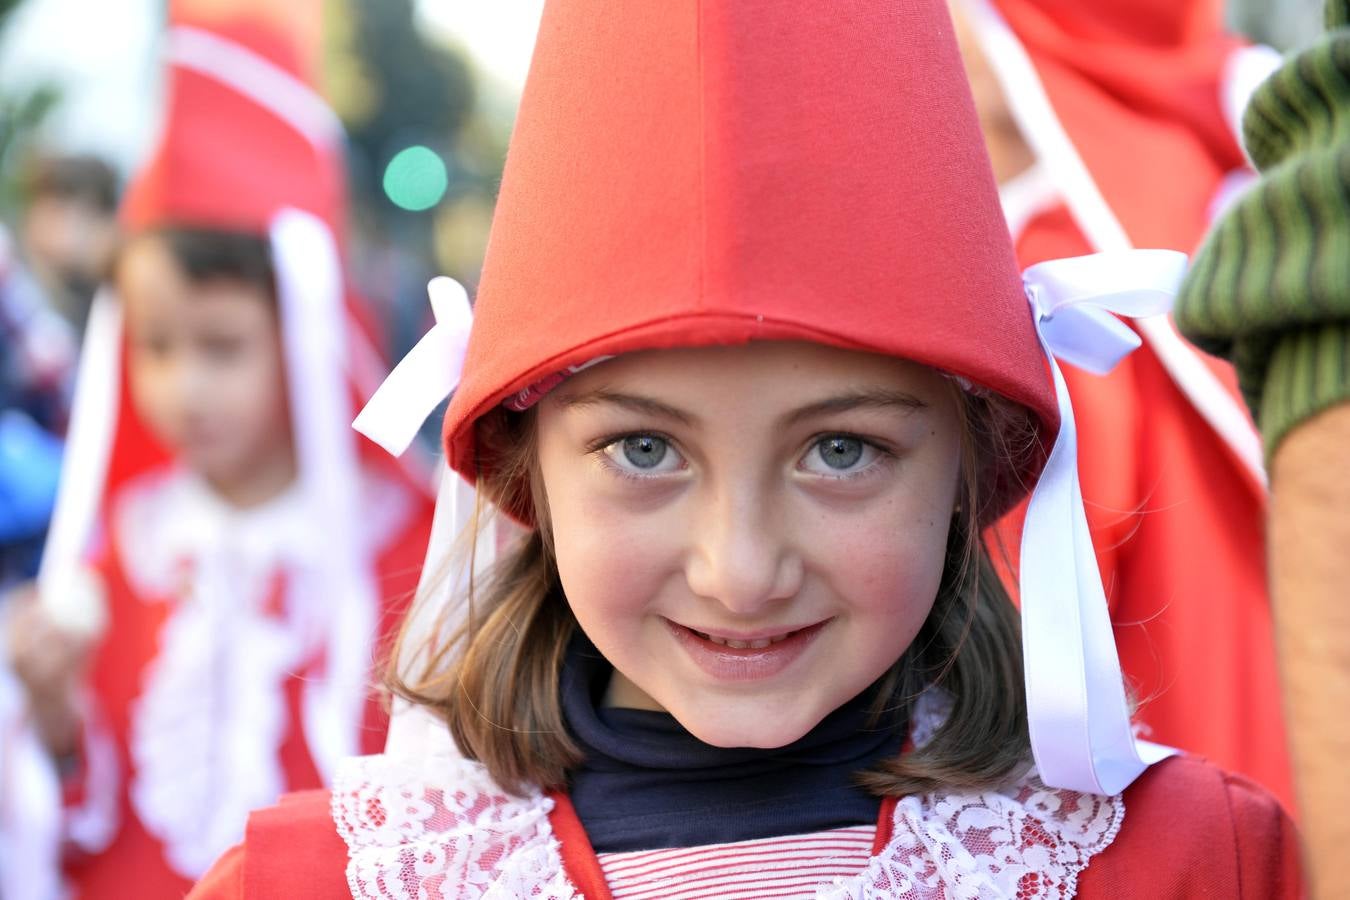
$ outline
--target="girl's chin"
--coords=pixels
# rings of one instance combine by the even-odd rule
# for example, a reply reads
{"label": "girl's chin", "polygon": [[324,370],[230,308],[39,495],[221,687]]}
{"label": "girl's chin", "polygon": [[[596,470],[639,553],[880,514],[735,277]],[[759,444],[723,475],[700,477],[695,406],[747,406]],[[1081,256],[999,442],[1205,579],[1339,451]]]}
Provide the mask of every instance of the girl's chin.
{"label": "girl's chin", "polygon": [[801,720],[795,717],[792,721],[774,720],[773,709],[761,706],[749,711],[729,711],[726,715],[712,717],[694,710],[687,717],[678,710],[671,710],[677,721],[696,738],[708,745],[724,748],[744,748],[775,749],[789,745],[806,735],[829,711],[810,721]]}

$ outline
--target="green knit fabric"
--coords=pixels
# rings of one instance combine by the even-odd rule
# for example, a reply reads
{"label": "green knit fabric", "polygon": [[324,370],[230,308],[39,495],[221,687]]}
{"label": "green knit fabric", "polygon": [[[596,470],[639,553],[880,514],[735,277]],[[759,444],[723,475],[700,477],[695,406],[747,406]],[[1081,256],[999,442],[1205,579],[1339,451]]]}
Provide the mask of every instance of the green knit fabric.
{"label": "green knit fabric", "polygon": [[1195,344],[1235,362],[1244,396],[1262,432],[1268,459],[1293,427],[1330,406],[1350,400],[1350,0],[1330,0],[1325,13],[1330,31],[1317,43],[1290,58],[1254,95],[1243,120],[1246,151],[1262,174],[1259,184],[1229,209],[1212,230],[1187,276],[1176,306],[1177,325]]}

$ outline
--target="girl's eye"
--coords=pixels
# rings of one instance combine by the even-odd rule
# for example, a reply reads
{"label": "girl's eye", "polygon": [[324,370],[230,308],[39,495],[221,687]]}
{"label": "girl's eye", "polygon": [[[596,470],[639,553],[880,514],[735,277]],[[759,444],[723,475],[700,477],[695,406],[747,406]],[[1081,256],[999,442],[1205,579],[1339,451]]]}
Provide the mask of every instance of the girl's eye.
{"label": "girl's eye", "polygon": [[170,354],[172,342],[168,337],[158,334],[138,335],[133,341],[134,345],[145,355],[156,358],[161,358]]}
{"label": "girl's eye", "polygon": [[802,468],[814,474],[836,477],[852,474],[867,468],[875,461],[881,452],[878,448],[859,438],[848,435],[831,435],[819,439],[811,445],[801,463]]}
{"label": "girl's eye", "polygon": [[683,460],[666,439],[655,434],[634,434],[613,441],[604,447],[603,451],[613,464],[626,472],[648,475],[676,471],[682,467]]}
{"label": "girl's eye", "polygon": [[201,347],[204,353],[214,361],[219,362],[227,362],[241,355],[244,345],[242,341],[233,337],[212,336],[201,339]]}

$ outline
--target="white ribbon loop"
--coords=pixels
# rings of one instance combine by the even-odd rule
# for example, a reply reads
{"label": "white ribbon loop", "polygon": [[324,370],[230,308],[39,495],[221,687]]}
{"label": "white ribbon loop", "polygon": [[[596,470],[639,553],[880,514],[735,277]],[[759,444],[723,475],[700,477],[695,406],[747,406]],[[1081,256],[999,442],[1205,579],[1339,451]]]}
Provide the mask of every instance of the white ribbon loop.
{"label": "white ribbon loop", "polygon": [[1185,270],[1186,255],[1168,250],[1133,250],[1051,261],[1027,268],[1023,278],[1039,323],[1040,333],[1057,358],[1098,375],[1108,374],[1118,362],[1142,344],[1139,336],[1110,312],[1134,318],[1166,314]]}
{"label": "white ribbon loop", "polygon": [[427,288],[436,323],[392,371],[353,422],[353,427],[397,457],[405,451],[436,406],[453,392],[460,380],[472,322],[472,315],[467,294],[463,286],[453,279],[443,276],[432,279]]}
{"label": "white ribbon loop", "polygon": [[1032,750],[1042,780],[1051,787],[1108,795],[1121,792],[1149,765],[1176,751],[1134,738],[1109,614],[1084,509],[1078,476],[1076,427],[1067,387],[1055,357],[1103,375],[1140,342],[1111,312],[1133,316],[1163,314],[1178,290],[1185,267],[1185,255],[1171,251],[1129,250],[1041,263],[1024,271],[1024,282],[1055,385],[1062,426],[1031,498],[1022,536],[1020,585],[1027,697]]}

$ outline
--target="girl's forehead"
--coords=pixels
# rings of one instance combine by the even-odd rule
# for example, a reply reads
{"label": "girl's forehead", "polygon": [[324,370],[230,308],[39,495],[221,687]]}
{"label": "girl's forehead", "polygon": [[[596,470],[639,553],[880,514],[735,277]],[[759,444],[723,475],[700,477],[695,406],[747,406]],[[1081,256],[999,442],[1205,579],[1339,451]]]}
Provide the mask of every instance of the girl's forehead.
{"label": "girl's forehead", "polygon": [[713,400],[744,395],[761,402],[799,400],[806,397],[844,392],[881,391],[912,397],[923,405],[934,404],[950,393],[950,381],[931,367],[900,358],[806,342],[758,341],[739,345],[646,350],[627,353],[591,365],[571,375],[551,392],[555,400],[567,406],[597,394],[634,389],[696,400]]}

